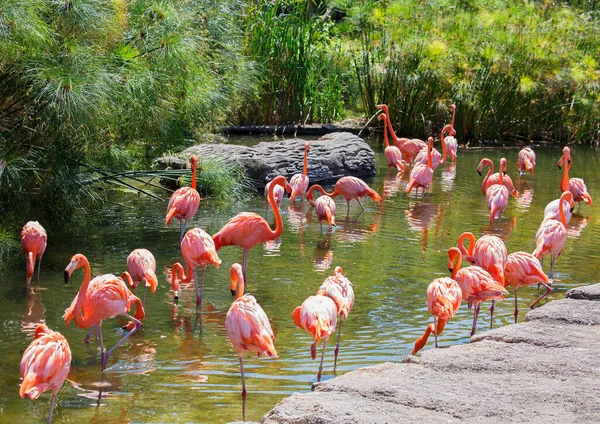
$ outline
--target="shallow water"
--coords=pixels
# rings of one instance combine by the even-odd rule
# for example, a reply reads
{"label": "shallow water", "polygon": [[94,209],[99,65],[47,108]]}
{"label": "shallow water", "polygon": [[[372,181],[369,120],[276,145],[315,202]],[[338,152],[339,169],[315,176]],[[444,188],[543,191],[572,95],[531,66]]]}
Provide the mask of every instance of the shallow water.
{"label": "shallow water", "polygon": [[[232,300],[229,288],[229,266],[242,260],[242,249],[227,246],[219,252],[222,262],[220,269],[207,268],[201,314],[196,313],[193,286],[183,290],[178,305],[173,304],[170,286],[161,272],[178,260],[178,228],[164,226],[166,203],[120,192],[115,199],[127,206],[110,206],[104,213],[104,221],[76,235],[49,233],[49,246],[43,259],[41,283],[25,289],[24,260],[0,271],[0,356],[2,360],[0,398],[2,422],[43,422],[48,412],[48,393],[34,402],[19,399],[19,363],[36,323],[42,321],[67,336],[73,353],[71,372],[59,396],[53,422],[225,422],[241,419],[241,384],[237,357],[226,336],[224,319]],[[386,168],[381,144],[372,140],[378,165],[377,176],[366,181],[385,198],[381,205],[365,199],[367,211],[363,214],[355,201],[347,220],[345,200],[338,198],[337,228],[331,234],[321,235],[318,220],[304,201],[291,208],[287,199],[282,203],[284,230],[281,239],[250,251],[247,287],[269,315],[275,334],[279,359],[259,359],[249,354],[245,360],[248,395],[247,420],[258,420],[282,398],[296,391],[308,391],[315,380],[319,362],[310,360],[311,337],[292,323],[291,314],[339,264],[353,283],[357,302],[344,325],[337,374],[384,361],[398,361],[406,356],[431,319],[426,307],[426,287],[432,279],[448,275],[446,251],[463,231],[472,231],[477,236],[491,232],[485,199],[480,190],[481,179],[474,170],[482,156],[490,157],[496,164],[502,155],[509,160],[509,173],[521,194],[518,200],[510,199],[500,233],[510,251],[534,251],[536,233],[546,204],[559,196],[560,172],[555,165],[561,154],[560,148],[538,148],[535,175],[518,176],[515,166],[518,150],[459,150],[458,165],[446,164],[435,170],[433,191],[425,200],[410,198],[403,191],[409,175],[400,178]],[[79,289],[83,273],[77,270],[65,287],[62,274],[72,255],[81,251],[89,258],[93,275],[125,271],[128,252],[141,246],[152,251],[157,260],[160,285],[155,295],[147,294],[144,327],[114,352],[104,373],[100,372],[99,351],[94,343],[84,344],[85,331],[72,324],[67,331],[61,316]],[[554,291],[548,298],[560,299],[568,288],[596,282],[600,279],[598,207],[583,205],[570,222],[567,244],[555,267]],[[265,212],[265,200],[258,196],[233,205],[217,205],[204,200],[192,224],[213,234],[239,211]],[[596,150],[580,147],[572,149],[573,163],[570,176],[583,177],[594,200],[600,193],[600,156]],[[469,342],[472,313],[464,304],[439,338],[442,346]],[[506,325],[513,322],[513,296],[497,304],[494,326]],[[120,338],[123,320],[115,319],[103,323],[105,343],[109,346]],[[536,296],[534,287],[519,290],[520,321]],[[333,378],[333,337],[325,355],[324,379]],[[478,331],[486,329],[490,313],[484,303],[478,324]]]}

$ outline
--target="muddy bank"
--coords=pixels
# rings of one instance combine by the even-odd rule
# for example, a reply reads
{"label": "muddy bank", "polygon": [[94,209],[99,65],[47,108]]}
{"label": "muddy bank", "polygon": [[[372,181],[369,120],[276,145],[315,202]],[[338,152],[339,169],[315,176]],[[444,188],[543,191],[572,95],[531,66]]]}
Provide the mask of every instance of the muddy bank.
{"label": "muddy bank", "polygon": [[600,422],[600,405],[597,400],[600,389],[600,368],[597,364],[600,348],[600,284],[569,290],[565,299],[551,302],[528,313],[524,323],[507,326],[474,336],[469,344],[426,350],[418,357],[408,357],[401,363],[386,363],[353,371],[342,376],[313,386],[313,392],[293,395],[283,400],[263,418],[263,423],[386,423],[443,422],[534,422],[556,423],[577,422]]}

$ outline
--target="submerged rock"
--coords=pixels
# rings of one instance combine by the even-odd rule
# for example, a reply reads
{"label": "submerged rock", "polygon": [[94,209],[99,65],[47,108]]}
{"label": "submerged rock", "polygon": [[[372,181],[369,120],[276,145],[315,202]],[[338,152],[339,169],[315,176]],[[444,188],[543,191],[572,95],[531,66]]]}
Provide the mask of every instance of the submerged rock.
{"label": "submerged rock", "polygon": [[[270,142],[262,142],[252,147],[228,144],[203,144],[192,146],[183,151],[179,156],[185,159],[194,154],[201,158],[221,157],[238,162],[254,187],[259,191],[277,175],[283,175],[288,179],[295,174],[302,172],[305,140],[296,138],[287,140]],[[317,140],[310,140],[311,146],[308,156],[308,175],[311,183],[322,183],[328,181],[334,181],[344,176],[366,177],[375,175],[375,160],[373,151],[364,140],[350,133],[341,132],[326,135]],[[188,167],[187,160],[169,156],[158,158],[155,162],[159,168],[169,167],[176,169]]]}

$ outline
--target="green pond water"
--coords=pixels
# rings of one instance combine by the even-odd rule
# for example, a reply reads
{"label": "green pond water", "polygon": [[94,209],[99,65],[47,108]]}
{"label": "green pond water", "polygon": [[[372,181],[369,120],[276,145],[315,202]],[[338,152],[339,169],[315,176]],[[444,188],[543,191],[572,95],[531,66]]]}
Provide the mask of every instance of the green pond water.
{"label": "green pond water", "polygon": [[[202,311],[196,314],[193,285],[182,291],[178,305],[173,304],[170,287],[161,271],[179,260],[177,224],[168,229],[164,223],[167,203],[131,194],[117,193],[114,200],[126,206],[109,206],[103,213],[104,221],[75,234],[50,233],[39,286],[25,287],[24,259],[0,270],[0,414],[2,422],[43,422],[48,414],[49,393],[34,402],[19,399],[19,365],[22,353],[32,339],[32,329],[42,320],[69,339],[73,357],[70,375],[59,395],[54,418],[55,423],[188,422],[227,422],[241,419],[241,383],[237,356],[227,338],[224,323],[232,299],[229,288],[229,266],[242,260],[242,249],[228,246],[220,250],[221,268],[207,268]],[[291,208],[286,198],[282,203],[284,231],[280,239],[253,249],[250,254],[247,291],[255,296],[272,321],[279,359],[261,359],[248,354],[245,363],[248,393],[247,420],[258,420],[286,395],[309,391],[316,378],[318,362],[310,360],[311,337],[292,323],[291,312],[313,293],[338,264],[354,284],[356,304],[344,325],[337,374],[386,361],[402,361],[431,319],[426,307],[426,287],[435,278],[448,275],[446,251],[464,230],[479,235],[490,233],[489,216],[476,167],[482,156],[490,157],[496,164],[502,155],[509,160],[509,172],[521,194],[517,200],[511,198],[499,233],[510,250],[534,251],[536,234],[546,203],[558,197],[561,174],[556,165],[561,148],[538,148],[535,175],[518,177],[515,164],[519,149],[460,150],[457,165],[447,164],[436,169],[432,193],[423,201],[408,197],[403,191],[409,175],[400,178],[385,166],[381,141],[369,140],[376,152],[377,176],[366,181],[385,199],[381,205],[365,199],[366,213],[354,202],[347,220],[345,200],[336,198],[338,227],[330,234],[321,236],[318,221],[304,201]],[[83,275],[77,270],[65,286],[62,272],[73,254],[81,252],[89,258],[93,275],[123,272],[129,251],[142,247],[151,250],[157,261],[160,284],[156,294],[147,296],[144,327],[114,352],[104,373],[100,371],[99,349],[94,343],[84,344],[85,331],[72,324],[67,331],[61,316],[79,289]],[[566,248],[556,264],[552,299],[562,298],[567,289],[600,281],[598,206],[583,205],[571,220]],[[204,201],[192,224],[213,234],[239,211],[265,212],[265,200],[258,195],[244,202],[225,205]],[[572,148],[573,165],[570,176],[583,177],[594,200],[600,202],[600,154],[589,148]],[[463,303],[455,318],[450,321],[440,339],[441,346],[468,343],[472,314]],[[513,323],[512,296],[497,304],[494,325],[498,327]],[[106,346],[112,346],[122,335],[123,319],[107,320],[103,326]],[[535,288],[520,289],[520,321],[535,298]],[[324,379],[333,378],[333,345],[325,356]],[[484,303],[478,324],[478,331],[486,330],[490,312]]]}

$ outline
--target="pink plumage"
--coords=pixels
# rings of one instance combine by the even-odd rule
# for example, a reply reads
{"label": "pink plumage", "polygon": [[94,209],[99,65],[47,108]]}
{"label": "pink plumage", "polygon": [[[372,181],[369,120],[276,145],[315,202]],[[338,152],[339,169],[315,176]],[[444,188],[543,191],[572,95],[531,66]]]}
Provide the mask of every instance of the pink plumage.
{"label": "pink plumage", "polygon": [[316,188],[324,195],[334,198],[338,196],[343,196],[346,200],[348,208],[347,212],[349,215],[350,207],[350,202],[352,199],[356,199],[364,211],[365,210],[360,199],[360,197],[368,196],[381,204],[381,198],[378,193],[369,187],[365,182],[358,178],[350,176],[339,178],[334,187],[334,191],[332,193],[328,193],[319,185],[315,185],[310,188],[307,194],[307,199],[313,207],[315,204],[313,192]]}
{"label": "pink plumage", "polygon": [[[480,162],[477,168],[477,172],[481,175],[481,170],[487,166],[489,167],[487,174],[482,182],[481,188],[484,195],[486,194],[487,188],[491,186],[496,184],[500,184],[500,173],[493,173],[494,167],[493,162],[487,158],[483,158]],[[510,195],[517,199],[519,194],[515,188],[511,178],[507,175],[502,175],[502,183],[508,190]],[[502,157],[500,164],[500,172],[505,173],[506,171],[506,159]]]}
{"label": "pink plumage", "polygon": [[26,223],[21,232],[21,245],[26,257],[26,282],[29,284],[33,275],[36,259],[38,262],[38,282],[40,272],[41,260],[47,245],[47,235],[45,229],[36,221],[30,221]]}
{"label": "pink plumage", "polygon": [[445,137],[445,142],[448,155],[451,157],[452,161],[456,161],[458,147],[458,143],[456,138],[452,136],[447,136],[449,137]]}
{"label": "pink plumage", "polygon": [[185,221],[189,220],[194,216],[198,209],[200,202],[200,196],[196,189],[196,177],[197,157],[193,155],[190,159],[192,171],[192,180],[191,187],[183,187],[172,193],[168,206],[168,210],[165,224],[170,225],[171,220],[174,218]]}
{"label": "pink plumage", "polygon": [[48,390],[52,391],[50,411],[48,422],[51,422],[54,404],[57,394],[62,386],[70,370],[71,360],[71,353],[69,345],[65,337],[61,334],[48,328],[45,324],[39,324],[35,331],[35,338],[26,349],[23,354],[20,366],[20,373],[23,380],[20,389],[21,398],[37,399],[42,393]]}
{"label": "pink plumage", "polygon": [[[552,201],[545,207],[544,212],[544,220],[550,219],[559,220],[559,212],[560,198]],[[562,203],[563,212],[565,216],[565,221],[567,224],[570,222],[572,215],[572,209],[568,202]]]}
{"label": "pink plumage", "polygon": [[315,212],[320,223],[322,229],[322,221],[326,221],[329,227],[329,230],[336,225],[335,222],[336,205],[334,200],[328,196],[320,196],[315,202]]}
{"label": "pink plumage", "polygon": [[127,257],[127,274],[124,279],[123,277],[125,273],[123,273],[122,278],[127,281],[130,287],[137,289],[139,283],[143,281],[145,286],[151,288],[153,294],[156,290],[158,283],[156,272],[156,262],[154,257],[151,252],[146,249],[135,249]]}
{"label": "pink plumage", "polygon": [[382,110],[386,117],[386,123],[393,141],[394,146],[398,148],[401,152],[404,160],[407,163],[411,163],[422,148],[426,148],[427,144],[421,140],[417,139],[399,138],[396,135],[393,129],[387,105],[383,104],[375,106]]}
{"label": "pink plumage", "polygon": [[[275,185],[274,187],[273,194],[275,202],[276,207],[279,209],[281,208],[281,204],[284,196],[284,189],[285,188],[280,185]],[[265,200],[268,204],[269,200],[268,199],[268,193],[269,193],[272,181],[269,181],[271,182],[267,183],[264,189]]]}
{"label": "pink plumage", "polygon": [[537,258],[530,254],[525,252],[515,252],[508,255],[505,267],[505,271],[506,285],[512,286],[514,290],[515,309],[514,310],[514,321],[517,322],[518,314],[518,309],[517,292],[520,286],[529,286],[534,284],[543,285],[547,288],[546,292],[537,298],[529,307],[532,308],[543,298],[547,296],[551,291],[551,282],[543,270],[540,262]]}
{"label": "pink plumage", "polygon": [[337,322],[337,307],[334,301],[330,297],[322,295],[309,296],[301,306],[297,307],[292,314],[294,322],[297,326],[309,332],[315,340],[315,348],[322,337],[326,342],[335,330]]}
{"label": "pink plumage", "polygon": [[411,171],[409,181],[405,191],[409,194],[413,188],[417,189],[422,188],[424,193],[428,188],[431,183],[433,176],[432,159],[431,152],[433,144],[433,138],[429,136],[428,154],[428,164],[416,164]]}
{"label": "pink plumage", "polygon": [[507,189],[504,185],[496,184],[489,187],[486,192],[486,199],[488,208],[490,211],[490,225],[493,225],[494,219],[501,218],[508,204],[508,199],[509,193]]}
{"label": "pink plumage", "polygon": [[290,180],[291,191],[290,198],[290,202],[294,202],[296,196],[305,197],[306,193],[309,183],[309,178],[307,174],[307,157],[310,147],[310,142],[305,142],[304,156],[303,161],[303,173],[293,175]]}
{"label": "pink plumage", "polygon": [[517,166],[519,173],[528,172],[533,175],[536,162],[536,153],[530,148],[528,147],[520,150],[518,157]]}
{"label": "pink plumage", "polygon": [[334,275],[329,277],[325,280],[317,291],[317,295],[324,295],[329,297],[334,300],[341,318],[346,319],[354,304],[355,297],[352,284],[349,279],[344,276],[342,268],[337,266],[334,271]]}
{"label": "pink plumage", "polygon": [[587,188],[582,178],[569,178],[568,173],[572,165],[572,161],[569,147],[565,146],[563,149],[563,154],[558,163],[559,168],[563,165],[563,175],[560,187],[562,192],[569,191],[573,194],[573,200],[579,203],[580,208],[582,200],[592,206],[592,199],[587,190]]}

